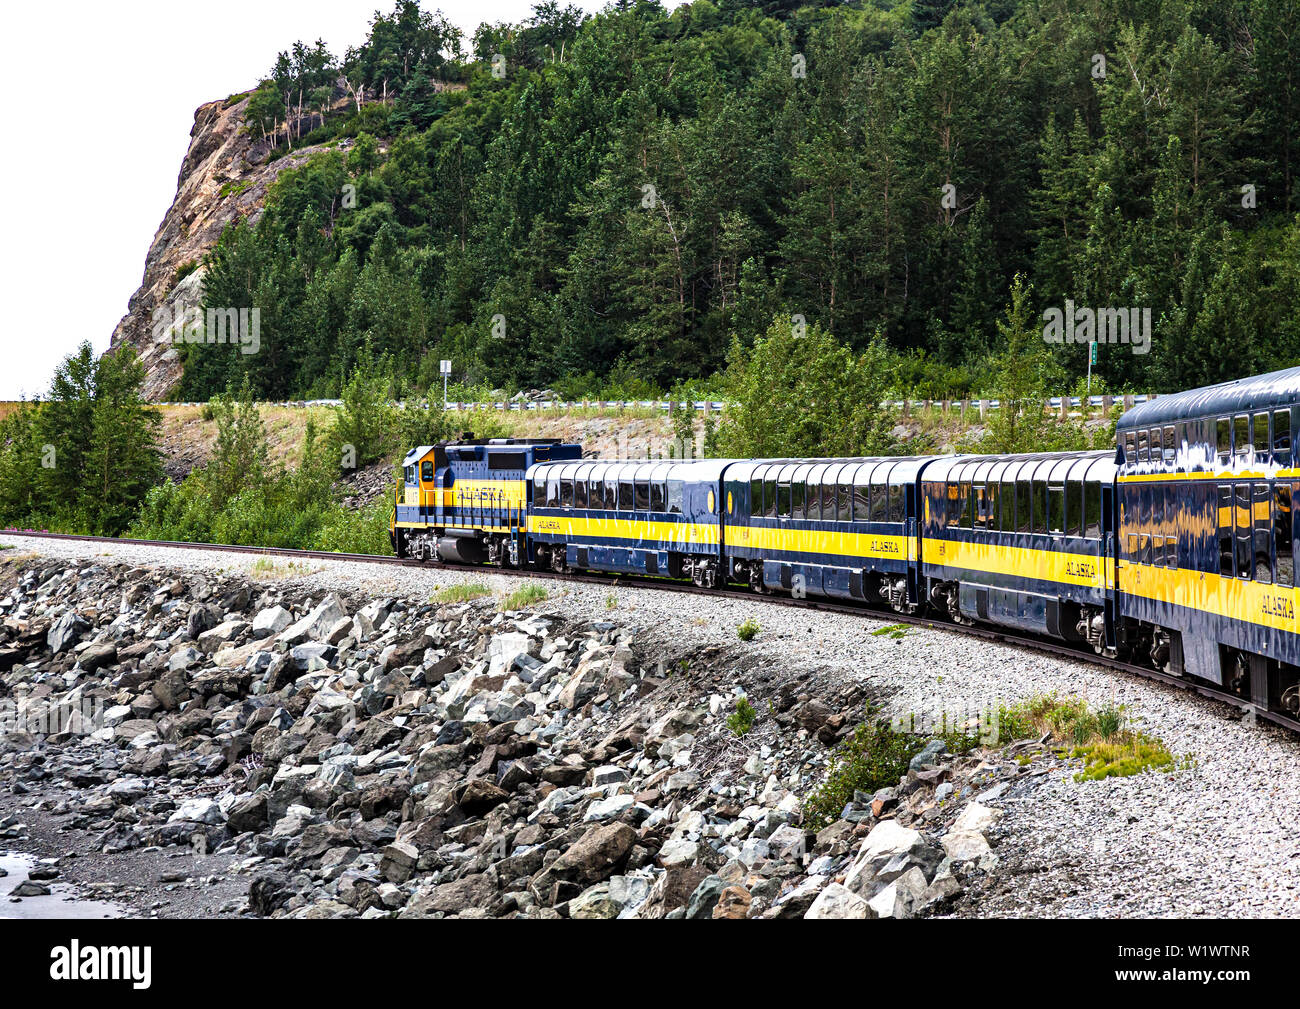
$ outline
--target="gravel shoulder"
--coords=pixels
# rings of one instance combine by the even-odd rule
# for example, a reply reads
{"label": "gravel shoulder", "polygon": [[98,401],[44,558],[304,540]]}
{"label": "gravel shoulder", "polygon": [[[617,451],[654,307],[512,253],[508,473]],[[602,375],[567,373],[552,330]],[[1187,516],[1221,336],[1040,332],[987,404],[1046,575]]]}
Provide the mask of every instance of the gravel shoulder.
{"label": "gravel shoulder", "polygon": [[[885,701],[887,714],[936,720],[944,712],[960,714],[1050,691],[1124,705],[1131,719],[1191,765],[1175,772],[1079,783],[1068,767],[1049,772],[1032,789],[1014,788],[996,802],[1005,812],[993,838],[1003,868],[980,898],[957,909],[957,914],[982,916],[1087,917],[1295,916],[1300,904],[1300,740],[1280,728],[1245,721],[1227,706],[1117,672],[943,631],[914,628],[899,637],[871,633],[889,624],[888,618],[816,613],[754,600],[710,599],[627,586],[615,588],[545,581],[550,597],[536,608],[589,620],[617,620],[657,643],[668,658],[712,646],[737,648],[736,626],[750,616],[760,621],[761,633],[747,647],[756,662],[815,681],[859,680]],[[271,569],[250,554],[47,540],[3,534],[6,558],[31,555],[222,571],[260,580],[297,581],[311,588],[424,598],[449,585],[481,583],[504,595],[525,577],[478,570],[413,569],[353,562],[311,561],[292,566],[278,558]],[[177,859],[138,852],[75,859],[68,876],[92,882],[117,878],[142,890],[130,902],[141,910],[166,899],[165,914],[212,914],[230,903],[220,888],[159,883]],[[32,843],[42,856],[69,848],[55,824],[32,824]]]}

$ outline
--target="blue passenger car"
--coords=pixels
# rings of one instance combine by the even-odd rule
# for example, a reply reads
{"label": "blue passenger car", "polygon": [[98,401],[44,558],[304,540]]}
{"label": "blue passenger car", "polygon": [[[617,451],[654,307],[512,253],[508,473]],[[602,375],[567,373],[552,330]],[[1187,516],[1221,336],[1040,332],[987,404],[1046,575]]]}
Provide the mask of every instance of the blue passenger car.
{"label": "blue passenger car", "polygon": [[711,588],[719,582],[721,564],[720,482],[726,460],[695,461],[587,461],[537,464],[526,473],[530,492],[528,523],[530,561],[557,571],[579,569],[691,578],[698,584]]}
{"label": "blue passenger car", "polygon": [[886,458],[757,460],[731,463],[724,473],[725,506],[724,533],[728,578],[762,591],[786,590],[794,594],[888,602],[898,611],[913,612],[920,607],[915,563],[918,555],[917,480],[928,459],[893,457]]}
{"label": "blue passenger car", "polygon": [[1119,607],[1124,635],[1170,672],[1191,675],[1226,686],[1257,706],[1300,715],[1300,639],[1297,635],[1294,545],[1297,484],[1294,435],[1300,401],[1300,367],[1160,398],[1130,410],[1119,420]]}
{"label": "blue passenger car", "polygon": [[1065,640],[1089,641],[1098,652],[1113,647],[1113,498],[1116,467],[1112,452],[1096,452],[957,457],[932,463],[922,475],[923,513],[920,571],[930,602],[959,622],[987,622],[1045,634]]}

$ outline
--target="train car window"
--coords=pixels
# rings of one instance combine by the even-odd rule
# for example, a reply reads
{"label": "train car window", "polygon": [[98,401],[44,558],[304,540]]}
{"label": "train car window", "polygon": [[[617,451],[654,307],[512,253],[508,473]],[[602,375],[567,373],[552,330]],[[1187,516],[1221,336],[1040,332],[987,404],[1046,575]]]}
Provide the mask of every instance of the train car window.
{"label": "train car window", "polygon": [[1233,520],[1232,489],[1230,485],[1219,485],[1218,490],[1218,505],[1217,509],[1220,564],[1220,575],[1226,577],[1232,577],[1234,573],[1233,550],[1232,544],[1233,532]]}
{"label": "train car window", "polygon": [[1163,447],[1162,429],[1157,427],[1150,430],[1149,445],[1150,462],[1157,464],[1161,464],[1163,460],[1162,445]]}
{"label": "train car window", "polygon": [[1064,534],[1065,526],[1065,489],[1063,485],[1050,485],[1048,492],[1048,532],[1055,535]]}
{"label": "train car window", "polygon": [[873,482],[870,488],[870,520],[874,522],[882,522],[887,520],[888,508],[888,489],[885,484],[878,482]]}
{"label": "train car window", "polygon": [[1151,538],[1149,534],[1139,534],[1138,558],[1138,562],[1142,564],[1150,564],[1151,558]]}
{"label": "train car window", "polygon": [[561,479],[560,484],[561,507],[570,508],[574,507],[574,482],[570,479]]}
{"label": "train car window", "polygon": [[1253,568],[1253,533],[1251,511],[1250,484],[1243,483],[1235,486],[1235,501],[1234,514],[1237,576],[1246,580],[1251,577]]}
{"label": "train car window", "polygon": [[905,521],[905,506],[904,489],[901,484],[891,484],[888,489],[888,522],[901,523]]}
{"label": "train car window", "polygon": [[1233,445],[1234,455],[1243,456],[1249,452],[1251,444],[1249,419],[1249,415],[1236,415],[1233,422],[1234,426]]}
{"label": "train car window", "polygon": [[1175,569],[1178,565],[1178,537],[1174,536],[1170,536],[1166,538],[1166,567]]}
{"label": "train car window", "polygon": [[841,480],[838,486],[837,513],[838,520],[842,522],[852,521],[853,495],[854,491],[851,483]]}
{"label": "train car window", "polygon": [[1220,463],[1227,464],[1231,454],[1231,434],[1230,423],[1227,418],[1217,418],[1216,423],[1216,448]]}
{"label": "train car window", "polygon": [[574,508],[585,509],[588,507],[588,481],[585,479],[577,479],[574,485]]}
{"label": "train car window", "polygon": [[545,479],[543,475],[539,475],[534,478],[533,485],[533,506],[537,508],[545,507],[546,503]]}
{"label": "train car window", "polygon": [[560,507],[560,483],[557,475],[548,479],[547,488],[547,497],[546,506],[549,508],[556,508]]}
{"label": "train car window", "polygon": [[1126,556],[1136,564],[1137,558],[1137,548],[1138,538],[1136,534],[1128,534],[1126,538]]}
{"label": "train car window", "polygon": [[1273,583],[1271,558],[1272,516],[1271,511],[1272,497],[1268,483],[1261,482],[1253,485],[1252,515],[1254,531],[1254,580],[1263,583]]}
{"label": "train car window", "polygon": [[1083,536],[1084,484],[1080,481],[1068,481],[1066,485],[1065,500],[1066,513],[1065,518],[1065,535],[1072,537],[1078,537]]}
{"label": "train car window", "polygon": [[634,510],[635,493],[633,479],[620,479],[618,493],[618,510],[625,511],[630,511]]}
{"label": "train car window", "polygon": [[1130,466],[1137,462],[1136,451],[1136,436],[1134,431],[1125,432],[1124,441],[1125,460]]}
{"label": "train car window", "polygon": [[1273,451],[1274,461],[1280,464],[1286,464],[1290,462],[1291,454],[1291,412],[1288,408],[1273,412]]}
{"label": "train car window", "polygon": [[777,515],[781,517],[790,517],[791,513],[791,485],[787,482],[782,482],[777,484]]}
{"label": "train car window", "polygon": [[1163,457],[1165,462],[1172,465],[1177,455],[1177,447],[1175,427],[1171,425],[1164,428],[1163,439]]}
{"label": "train car window", "polygon": [[1086,483],[1084,491],[1085,496],[1084,507],[1085,536],[1096,539],[1101,539],[1101,522],[1102,516],[1101,493],[1102,489],[1100,483]]}
{"label": "train car window", "polygon": [[992,481],[987,485],[986,498],[988,510],[987,527],[990,531],[998,531],[1001,527],[1000,482]]}
{"label": "train car window", "polygon": [[778,499],[777,482],[775,478],[764,480],[763,516],[773,518],[777,517]]}
{"label": "train car window", "polygon": [[791,482],[790,492],[791,506],[790,514],[793,519],[803,519],[805,516],[805,486],[804,481],[800,480]]}
{"label": "train car window", "polygon": [[1031,483],[1027,480],[1017,480],[1016,487],[1016,531],[1020,533],[1029,533],[1031,528]]}
{"label": "train car window", "polygon": [[1279,585],[1294,586],[1294,566],[1292,536],[1292,487],[1288,484],[1280,483],[1275,487],[1274,498],[1274,522],[1276,554],[1276,580]]}
{"label": "train car window", "polygon": [[827,522],[835,520],[837,515],[836,498],[836,485],[833,479],[823,481],[821,489],[821,520]]}
{"label": "train car window", "polygon": [[640,511],[648,511],[650,506],[650,500],[649,481],[638,479],[634,481],[634,490],[635,510]]}
{"label": "train car window", "polygon": [[1180,422],[1175,426],[1174,449],[1174,456],[1178,472],[1184,471],[1186,467],[1186,462],[1185,447],[1187,444],[1187,427],[1184,422]]}
{"label": "train car window", "polygon": [[1165,549],[1164,538],[1155,534],[1152,539],[1151,562],[1153,566],[1160,567],[1164,567]]}
{"label": "train car window", "polygon": [[663,481],[656,480],[651,482],[650,487],[650,510],[659,513],[663,513],[666,509],[665,505],[666,491],[666,487]]}
{"label": "train car window", "polygon": [[[671,514],[683,514],[684,485],[682,480],[669,480],[666,485],[667,505],[667,511]],[[757,513],[751,501],[751,515]]]}
{"label": "train car window", "polygon": [[1148,446],[1148,431],[1144,430],[1137,431],[1137,458],[1139,462],[1145,462],[1149,461]]}
{"label": "train car window", "polygon": [[1000,530],[1004,532],[1011,532],[1015,530],[1015,482],[1011,480],[1003,480],[1000,491],[1001,513]]}
{"label": "train car window", "polygon": [[975,505],[974,495],[970,481],[961,481],[960,490],[962,505],[962,512],[960,526],[965,529],[972,529],[974,525]]}
{"label": "train car window", "polygon": [[987,515],[986,483],[982,482],[972,482],[972,493],[973,529],[986,529]]}
{"label": "train car window", "polygon": [[853,489],[852,522],[866,522],[870,519],[869,497],[870,489],[866,484],[855,483]]}
{"label": "train car window", "polygon": [[1035,533],[1045,533],[1047,528],[1047,484],[1041,481],[1032,481],[1032,522],[1031,531]]}
{"label": "train car window", "polygon": [[1253,442],[1254,458],[1262,464],[1268,460],[1270,452],[1269,417],[1268,413],[1257,413],[1252,416],[1253,428]]}
{"label": "train car window", "polygon": [[[750,507],[750,516],[759,516],[763,514],[763,500],[762,496],[763,490],[763,481],[759,479],[753,479],[750,484],[750,492],[751,496]],[[670,496],[671,494],[671,483],[670,485]]]}

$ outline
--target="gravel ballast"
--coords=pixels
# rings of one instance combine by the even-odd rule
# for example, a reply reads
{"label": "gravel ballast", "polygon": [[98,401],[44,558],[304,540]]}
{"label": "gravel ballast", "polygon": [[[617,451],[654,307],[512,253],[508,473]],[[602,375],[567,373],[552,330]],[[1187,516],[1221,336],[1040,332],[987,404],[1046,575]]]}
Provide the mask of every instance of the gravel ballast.
{"label": "gravel ballast", "polygon": [[[1225,705],[1110,670],[945,631],[912,627],[900,636],[871,633],[891,624],[887,616],[820,613],[753,600],[718,599],[626,586],[614,587],[544,580],[550,598],[536,608],[591,620],[616,619],[661,642],[666,655],[714,646],[738,647],[736,627],[752,616],[762,629],[747,647],[756,658],[783,669],[804,669],[819,677],[862,680],[891,715],[937,720],[941,713],[965,714],[1044,692],[1083,696],[1094,704],[1121,703],[1134,723],[1163,742],[1186,766],[1177,771],[1081,783],[1060,769],[1041,776],[1032,788],[1016,786],[996,800],[1005,813],[996,830],[1002,868],[989,890],[956,913],[991,916],[1141,917],[1146,916],[1292,916],[1300,898],[1300,740],[1285,730],[1247,720]],[[528,578],[485,570],[420,569],[358,562],[265,560],[243,553],[55,540],[2,534],[0,558],[15,559],[24,554],[240,573],[255,580],[294,581],[314,591],[345,589],[422,599],[447,586],[477,582],[504,596]]]}

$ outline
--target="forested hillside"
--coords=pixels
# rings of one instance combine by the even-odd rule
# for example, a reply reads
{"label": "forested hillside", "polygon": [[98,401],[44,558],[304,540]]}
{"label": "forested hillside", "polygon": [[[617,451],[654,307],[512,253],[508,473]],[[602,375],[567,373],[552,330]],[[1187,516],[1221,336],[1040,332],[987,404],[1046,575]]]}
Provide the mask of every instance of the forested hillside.
{"label": "forested hillside", "polygon": [[[698,0],[668,13],[656,2],[614,2],[596,17],[543,2],[526,25],[485,25],[467,40],[439,15],[404,0],[374,19],[367,44],[336,58],[321,45],[295,44],[279,57],[249,102],[249,129],[275,140],[275,156],[311,143],[334,146],[276,181],[259,222],[229,227],[210,257],[203,291],[207,306],[260,308],[260,352],[245,355],[201,344],[184,346],[183,397],[205,398],[245,379],[258,397],[336,393],[367,344],[417,390],[438,383],[438,359],[453,359],[456,380],[510,387],[550,385],[568,391],[656,386],[712,375],[778,320],[798,316],[857,351],[881,334],[896,387],[934,395],[986,390],[1013,277],[1024,275],[1035,313],[1064,304],[1151,309],[1150,353],[1103,346],[1096,374],[1112,388],[1172,390],[1297,362],[1300,351],[1300,6],[1293,0],[994,0],[988,3],[871,0],[815,6],[771,0]],[[1085,347],[1047,345],[1053,368],[1072,383],[1086,368]]]}

